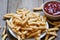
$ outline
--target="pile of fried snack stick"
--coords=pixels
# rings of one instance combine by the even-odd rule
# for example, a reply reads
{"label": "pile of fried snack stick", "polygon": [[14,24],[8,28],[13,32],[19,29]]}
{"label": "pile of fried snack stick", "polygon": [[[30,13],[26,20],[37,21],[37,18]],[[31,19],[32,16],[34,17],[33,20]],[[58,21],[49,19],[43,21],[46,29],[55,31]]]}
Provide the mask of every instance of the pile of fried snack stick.
{"label": "pile of fried snack stick", "polygon": [[[21,39],[24,40],[24,39],[34,38],[35,40],[42,40],[40,39],[40,35],[42,35],[42,33],[46,32],[45,40],[51,40],[54,39],[57,36],[57,33],[56,33],[57,30],[59,30],[59,27],[60,27],[60,22],[51,22],[52,21],[46,20],[47,19],[46,16],[42,16],[42,15],[40,15],[40,13],[31,12],[31,11],[24,8],[24,9],[19,9],[16,11],[16,13],[8,13],[8,14],[4,15],[4,18],[6,19],[6,18],[10,18],[10,20],[7,19],[6,21],[9,28],[11,28],[11,29],[17,35],[17,38],[18,40],[21,40]],[[5,34],[6,28],[4,28],[4,30],[2,34],[3,34],[2,40],[5,40],[7,36],[9,35]],[[53,25],[53,27],[48,29],[46,28],[46,21],[50,24]],[[47,32],[46,32],[47,29]],[[10,20],[11,20],[11,21]]]}

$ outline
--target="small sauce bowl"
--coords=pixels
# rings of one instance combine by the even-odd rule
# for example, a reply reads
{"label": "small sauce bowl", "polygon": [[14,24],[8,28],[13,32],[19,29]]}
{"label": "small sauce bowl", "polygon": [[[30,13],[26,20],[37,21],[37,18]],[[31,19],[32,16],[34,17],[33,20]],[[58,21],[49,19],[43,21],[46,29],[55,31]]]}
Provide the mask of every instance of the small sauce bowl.
{"label": "small sauce bowl", "polygon": [[60,2],[56,1],[48,1],[50,2],[45,2],[43,5],[43,11],[47,17],[48,19],[53,20],[60,20]]}

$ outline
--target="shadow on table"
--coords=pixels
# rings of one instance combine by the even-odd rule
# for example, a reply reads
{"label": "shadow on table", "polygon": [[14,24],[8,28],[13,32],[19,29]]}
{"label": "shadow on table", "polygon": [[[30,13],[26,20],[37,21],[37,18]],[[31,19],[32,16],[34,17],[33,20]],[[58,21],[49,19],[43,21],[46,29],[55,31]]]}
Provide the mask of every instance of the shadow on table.
{"label": "shadow on table", "polygon": [[12,36],[8,30],[7,29],[8,33],[7,31],[8,35],[8,38],[11,40],[18,40],[16,38]]}

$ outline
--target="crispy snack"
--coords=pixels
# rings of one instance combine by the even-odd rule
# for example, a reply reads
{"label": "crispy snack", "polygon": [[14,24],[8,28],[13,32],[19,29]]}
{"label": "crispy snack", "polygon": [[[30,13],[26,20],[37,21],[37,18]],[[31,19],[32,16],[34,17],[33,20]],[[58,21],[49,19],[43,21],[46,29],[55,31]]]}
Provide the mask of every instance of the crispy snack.
{"label": "crispy snack", "polygon": [[2,37],[5,35],[6,31],[6,27],[5,25],[2,33]]}
{"label": "crispy snack", "polygon": [[20,36],[22,33],[21,32],[14,29],[11,30],[16,33],[16,34]]}
{"label": "crispy snack", "polygon": [[28,17],[21,23],[24,24],[28,21]]}
{"label": "crispy snack", "polygon": [[15,26],[12,26],[9,20],[6,20],[7,23],[10,28],[13,28]]}
{"label": "crispy snack", "polygon": [[60,24],[53,27],[57,28],[60,28]]}
{"label": "crispy snack", "polygon": [[22,28],[20,27],[16,28],[16,30],[18,31]]}
{"label": "crispy snack", "polygon": [[58,25],[60,24],[60,22],[53,22]]}
{"label": "crispy snack", "polygon": [[4,34],[3,38],[2,36],[2,40],[5,40],[7,36],[7,34]]}
{"label": "crispy snack", "polygon": [[50,38],[46,40],[52,40],[56,37],[54,36],[57,36],[56,31],[59,30],[60,26],[60,22],[55,21],[53,22],[52,22],[47,19],[48,23],[54,26],[53,28],[48,29],[48,30],[47,34],[50,35],[52,35],[52,37],[48,37]]}
{"label": "crispy snack", "polygon": [[55,36],[53,36],[48,39],[49,40],[51,40],[55,38]]}
{"label": "crispy snack", "polygon": [[27,31],[23,31],[22,34],[27,34],[29,32]]}
{"label": "crispy snack", "polygon": [[41,40],[40,35],[42,34],[40,33],[34,36],[35,40]]}
{"label": "crispy snack", "polygon": [[40,8],[36,8],[32,9],[35,11],[36,10],[42,10],[42,8],[38,7]]}
{"label": "crispy snack", "polygon": [[33,8],[34,12],[35,10],[38,11],[39,11],[43,9],[43,3],[41,6],[37,8]]}
{"label": "crispy snack", "polygon": [[56,36],[58,35],[54,32],[47,32],[48,35],[52,35]]}
{"label": "crispy snack", "polygon": [[20,24],[18,25],[22,25],[22,21],[18,20],[19,19],[14,18],[13,22],[17,25]]}
{"label": "crispy snack", "polygon": [[48,31],[55,31],[60,29],[58,28],[52,28],[48,29]]}
{"label": "crispy snack", "polygon": [[42,30],[46,30],[48,29],[44,26],[42,27],[41,25],[40,27],[34,26],[29,26],[32,28],[37,30],[38,29]]}
{"label": "crispy snack", "polygon": [[5,20],[6,18],[10,18],[16,14],[13,13],[9,13],[5,15],[4,16]]}
{"label": "crispy snack", "polygon": [[[46,17],[45,16],[41,16],[40,13],[31,12],[28,10],[24,8],[25,9],[18,9],[16,12],[16,14],[12,14],[14,13],[4,15],[4,18],[9,18],[13,21],[9,22],[11,21],[7,20],[6,21],[8,25],[14,33],[16,33],[17,36],[18,34],[18,40],[20,40],[20,38],[25,39],[25,38],[29,38],[33,37],[33,39],[36,35],[36,40],[40,40],[40,38],[39,38],[41,33],[44,33],[43,30],[46,31],[47,30],[46,25]],[[38,35],[38,36],[37,37],[37,35]],[[20,37],[19,38],[19,36],[20,36]]]}
{"label": "crispy snack", "polygon": [[21,30],[34,30],[31,28],[21,28]]}
{"label": "crispy snack", "polygon": [[40,33],[41,31],[42,30],[38,30],[37,32],[31,34],[26,38],[29,38],[35,35]]}
{"label": "crispy snack", "polygon": [[46,35],[45,40],[48,40],[49,36],[50,35]]}
{"label": "crispy snack", "polygon": [[41,40],[40,37],[35,36],[35,40]]}
{"label": "crispy snack", "polygon": [[21,36],[22,40],[26,39],[25,38],[25,35],[23,33]]}
{"label": "crispy snack", "polygon": [[47,22],[52,25],[56,25],[56,24],[52,22],[47,19]]}
{"label": "crispy snack", "polygon": [[21,37],[19,36],[17,36],[18,40],[21,40]]}

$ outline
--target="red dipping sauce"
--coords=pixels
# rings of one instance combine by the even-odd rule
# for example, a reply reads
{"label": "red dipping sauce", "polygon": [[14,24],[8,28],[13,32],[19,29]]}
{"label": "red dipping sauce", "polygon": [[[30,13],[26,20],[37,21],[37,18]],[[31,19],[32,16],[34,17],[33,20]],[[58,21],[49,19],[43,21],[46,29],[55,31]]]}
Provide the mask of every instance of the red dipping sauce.
{"label": "red dipping sauce", "polygon": [[55,1],[50,1],[52,2],[49,2],[44,5],[44,9],[48,14],[56,16],[56,15],[60,15],[60,3]]}

